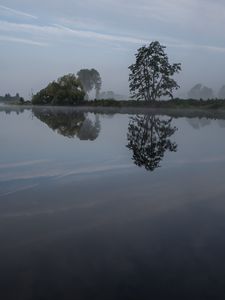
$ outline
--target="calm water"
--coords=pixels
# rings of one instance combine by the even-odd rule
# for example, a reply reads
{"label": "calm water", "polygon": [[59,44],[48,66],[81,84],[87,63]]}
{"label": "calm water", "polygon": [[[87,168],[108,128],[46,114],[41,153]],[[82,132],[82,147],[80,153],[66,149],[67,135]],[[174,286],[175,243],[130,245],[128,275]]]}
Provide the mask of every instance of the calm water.
{"label": "calm water", "polygon": [[44,109],[26,110],[22,112],[1,108],[0,115],[0,238],[0,299],[43,299],[197,299],[225,299],[225,121],[194,118],[174,118],[154,115],[100,114],[78,112],[67,109]]}

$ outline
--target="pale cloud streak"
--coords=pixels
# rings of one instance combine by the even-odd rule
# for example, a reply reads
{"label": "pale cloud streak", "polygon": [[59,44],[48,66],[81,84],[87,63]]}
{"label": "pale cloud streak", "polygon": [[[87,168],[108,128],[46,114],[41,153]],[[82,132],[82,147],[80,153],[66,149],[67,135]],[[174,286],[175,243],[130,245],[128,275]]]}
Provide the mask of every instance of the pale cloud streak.
{"label": "pale cloud streak", "polygon": [[35,41],[36,40],[26,39],[15,37],[0,35],[0,42],[6,42],[19,43],[35,46],[44,47],[48,45],[47,43]]}
{"label": "pale cloud streak", "polygon": [[[150,22],[152,18],[161,22],[168,23],[178,23],[180,26],[188,20],[188,26],[196,25],[196,26],[207,23],[211,21],[215,24],[221,25],[222,20],[224,24],[225,6],[224,1],[198,0],[153,0],[123,0],[125,1],[117,0],[97,0],[94,5],[98,5],[99,9],[102,7],[107,7],[109,11],[116,12],[125,16],[129,16],[135,21],[136,17],[147,18]],[[86,0],[83,1],[90,5],[90,1]],[[193,24],[189,24],[192,19]]]}
{"label": "pale cloud streak", "polygon": [[8,163],[0,164],[0,169],[6,169],[11,168],[24,167],[31,166],[43,163],[47,163],[49,161],[47,160],[33,160],[29,161],[23,161],[12,163]]}
{"label": "pale cloud streak", "polygon": [[52,42],[56,42],[71,39],[71,41],[75,41],[74,38],[79,38],[87,40],[91,39],[97,41],[122,43],[142,45],[147,44],[156,39],[170,47],[175,48],[195,49],[225,53],[225,47],[220,47],[208,45],[191,43],[186,42],[186,41],[168,37],[152,37],[148,39],[146,38],[140,38],[133,36],[127,36],[107,34],[94,31],[87,30],[75,29],[59,24],[54,24],[46,26],[42,26],[33,24],[23,23],[17,23],[5,21],[0,21],[0,31],[7,32],[12,32],[18,34],[29,34],[34,39],[28,39],[12,37],[0,36],[0,40],[25,43],[28,44],[40,46],[45,46]]}
{"label": "pale cloud streak", "polygon": [[39,18],[35,16],[31,14],[30,14],[17,10],[10,8],[6,6],[0,5],[0,14],[3,15],[8,15],[6,16],[10,15],[23,17],[28,18],[34,19],[38,19]]}
{"label": "pale cloud streak", "polygon": [[191,44],[185,44],[180,43],[180,44],[175,45],[177,44],[168,45],[175,48],[177,47],[178,48],[183,48],[188,50],[189,48],[189,50],[193,49],[202,50],[213,52],[217,52],[223,54],[225,53],[225,47],[220,47],[207,45],[193,44],[195,43]]}
{"label": "pale cloud streak", "polygon": [[30,180],[39,180],[44,178],[49,179],[53,179],[58,180],[66,177],[92,174],[96,174],[104,172],[110,172],[118,170],[124,170],[129,169],[135,166],[132,164],[115,164],[113,165],[107,164],[88,166],[79,167],[75,166],[75,167],[69,169],[63,165],[55,163],[53,165],[49,163],[47,167],[42,165],[38,166],[34,169],[31,164],[31,169],[24,169],[26,170],[21,169],[22,165],[14,168],[14,169],[10,168],[6,170],[4,174],[0,174],[0,184],[7,182],[17,181]]}
{"label": "pale cloud streak", "polygon": [[148,40],[141,39],[134,37],[114,35],[104,34],[92,31],[73,29],[63,26],[59,24],[55,24],[48,26],[42,26],[30,24],[15,23],[11,22],[4,21],[0,21],[0,31],[9,32],[13,32],[18,34],[20,33],[31,34],[36,37],[43,37],[47,38],[57,36],[61,36],[62,38],[69,37],[76,37],[81,38],[98,40],[107,41],[113,41],[129,43],[140,44],[148,43]]}

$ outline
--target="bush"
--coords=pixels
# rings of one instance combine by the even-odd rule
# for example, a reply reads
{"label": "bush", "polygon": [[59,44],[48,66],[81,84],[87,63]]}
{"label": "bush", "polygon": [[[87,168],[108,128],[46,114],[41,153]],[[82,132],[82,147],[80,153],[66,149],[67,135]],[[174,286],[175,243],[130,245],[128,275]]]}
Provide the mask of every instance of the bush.
{"label": "bush", "polygon": [[81,84],[74,74],[69,74],[62,77],[61,77],[56,81],[51,82],[48,86],[40,91],[35,95],[33,96],[32,100],[32,104],[37,105],[71,105],[80,104],[84,99],[85,93]]}

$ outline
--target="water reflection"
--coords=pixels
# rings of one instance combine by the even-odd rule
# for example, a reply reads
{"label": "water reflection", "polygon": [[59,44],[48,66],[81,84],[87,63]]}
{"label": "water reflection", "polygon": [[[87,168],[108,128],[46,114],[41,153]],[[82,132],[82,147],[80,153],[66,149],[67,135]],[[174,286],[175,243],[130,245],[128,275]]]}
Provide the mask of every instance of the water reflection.
{"label": "water reflection", "polygon": [[12,113],[16,113],[18,115],[23,113],[28,109],[21,106],[16,106],[10,105],[12,106],[7,106],[1,103],[0,104],[0,113],[3,112],[8,115],[10,115]]}
{"label": "water reflection", "polygon": [[168,120],[162,119],[154,115],[136,115],[135,117],[131,117],[128,127],[128,133],[127,135],[128,143],[127,147],[133,151],[133,159],[134,163],[140,167],[144,166],[146,170],[153,171],[160,166],[160,162],[163,158],[166,151],[176,152],[177,148],[177,144],[175,142],[171,142],[170,138],[175,132],[177,128],[172,126],[172,118],[166,119]]}
{"label": "water reflection", "polygon": [[192,128],[194,129],[198,129],[202,128],[206,126],[209,126],[211,124],[211,120],[206,118],[188,118],[187,121]]}
{"label": "water reflection", "polygon": [[[224,299],[225,295],[224,279],[225,275],[225,187],[224,183],[225,171],[225,147],[224,130],[225,122],[222,118],[218,120],[211,120],[211,124],[206,127],[198,126],[196,131],[187,123],[187,118],[175,118],[177,115],[164,116],[115,114],[112,118],[105,114],[97,116],[92,113],[75,112],[75,108],[55,108],[43,107],[33,108],[34,118],[31,118],[31,108],[18,117],[16,113],[20,109],[12,106],[12,115],[6,115],[7,109],[0,111],[0,244],[0,299],[44,300],[49,299],[109,300],[120,299],[148,299],[150,294],[152,299]],[[101,121],[101,135],[94,142],[81,142],[59,136],[57,132],[66,136],[84,138],[95,138],[100,130]],[[152,173],[144,169],[154,170],[160,164],[167,167]],[[135,167],[131,159],[132,155],[134,162],[143,169]],[[170,151],[177,151],[176,155],[168,155]]]}
{"label": "water reflection", "polygon": [[46,109],[48,110],[33,110],[33,115],[46,124],[52,129],[57,132],[57,133],[66,137],[71,138],[77,137],[81,140],[94,140],[98,137],[100,130],[100,121],[98,115],[95,115],[94,120],[89,119],[85,113],[76,111],[69,111],[71,112]]}

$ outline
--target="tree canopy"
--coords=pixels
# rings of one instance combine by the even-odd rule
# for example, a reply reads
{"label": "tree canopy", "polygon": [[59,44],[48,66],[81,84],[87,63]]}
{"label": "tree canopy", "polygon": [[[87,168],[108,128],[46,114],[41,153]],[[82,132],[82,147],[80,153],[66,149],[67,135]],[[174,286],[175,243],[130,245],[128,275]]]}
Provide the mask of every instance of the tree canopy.
{"label": "tree canopy", "polygon": [[95,91],[95,95],[96,99],[98,99],[101,88],[102,82],[101,77],[98,71],[94,69],[81,69],[77,74],[78,77],[80,81],[81,82],[87,97],[88,99],[88,94],[94,87]]}
{"label": "tree canopy", "polygon": [[166,47],[161,45],[158,41],[154,41],[147,46],[144,46],[138,49],[136,56],[136,62],[129,67],[130,73],[129,78],[130,86],[130,90],[132,97],[138,100],[143,100],[150,101],[158,99],[162,96],[169,96],[173,99],[173,91],[178,89],[180,87],[172,77],[176,73],[178,73],[181,69],[181,63],[170,64],[168,57],[164,50]]}
{"label": "tree canopy", "polygon": [[82,86],[81,82],[78,80],[74,74],[69,74],[62,77],[61,77],[56,81],[51,82],[48,86],[40,91],[35,95],[33,96],[32,101],[33,104],[39,104],[60,105],[72,105],[80,103],[84,99],[85,93]]}

